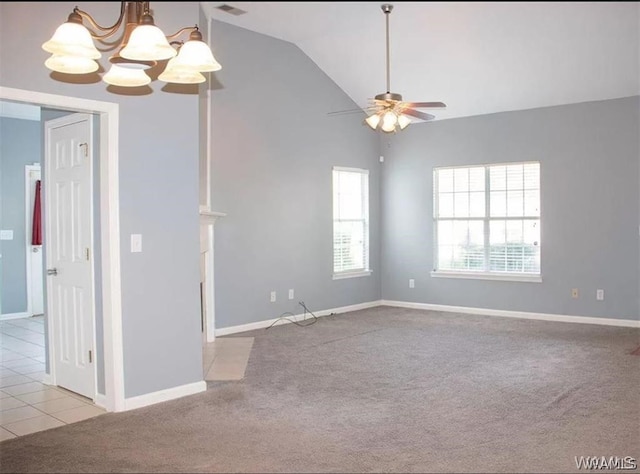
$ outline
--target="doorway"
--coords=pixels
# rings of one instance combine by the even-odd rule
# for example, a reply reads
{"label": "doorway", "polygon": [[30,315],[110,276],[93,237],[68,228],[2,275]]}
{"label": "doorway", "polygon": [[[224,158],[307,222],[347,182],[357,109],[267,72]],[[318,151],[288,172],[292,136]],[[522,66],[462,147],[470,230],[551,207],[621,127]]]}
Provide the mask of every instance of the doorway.
{"label": "doorway", "polygon": [[40,316],[44,314],[44,297],[43,260],[41,215],[41,167],[39,162],[25,166],[25,231],[26,267],[27,313],[30,316]]}
{"label": "doorway", "polygon": [[[104,366],[103,385],[103,393],[95,393],[95,402],[109,411],[121,411],[125,410],[122,341],[122,332],[120,260],[118,150],[118,119],[119,109],[117,104],[42,93],[4,87],[0,87],[0,99],[18,103],[31,104],[71,112],[94,114],[98,117],[98,129],[100,137],[97,163],[100,191],[97,200],[100,210],[99,222],[101,247],[99,284],[103,299],[102,321],[100,325],[103,348],[100,354],[92,354],[92,357],[101,357]],[[55,385],[56,372],[55,364],[50,364],[43,382]],[[49,344],[49,362],[55,360],[51,353],[55,344]],[[48,333],[48,341],[53,340]]]}

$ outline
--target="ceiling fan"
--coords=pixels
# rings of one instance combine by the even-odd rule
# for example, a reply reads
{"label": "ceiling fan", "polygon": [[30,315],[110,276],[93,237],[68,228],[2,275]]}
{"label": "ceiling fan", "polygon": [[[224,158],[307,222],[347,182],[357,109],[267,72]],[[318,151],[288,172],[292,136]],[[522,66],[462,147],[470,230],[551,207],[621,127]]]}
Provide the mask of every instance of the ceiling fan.
{"label": "ceiling fan", "polygon": [[[416,118],[427,121],[435,118],[435,116],[416,109],[425,108],[443,108],[447,106],[441,102],[407,102],[403,101],[402,94],[391,92],[390,85],[390,74],[389,61],[390,57],[389,40],[389,16],[394,6],[390,4],[383,4],[381,7],[385,15],[386,21],[386,92],[376,95],[374,99],[370,99],[370,104],[365,110],[369,115],[364,122],[374,130],[380,130],[387,133],[392,133],[405,128],[412,123],[410,117]],[[358,109],[354,111],[331,112],[330,114],[337,114],[355,112],[359,112],[363,109]]]}

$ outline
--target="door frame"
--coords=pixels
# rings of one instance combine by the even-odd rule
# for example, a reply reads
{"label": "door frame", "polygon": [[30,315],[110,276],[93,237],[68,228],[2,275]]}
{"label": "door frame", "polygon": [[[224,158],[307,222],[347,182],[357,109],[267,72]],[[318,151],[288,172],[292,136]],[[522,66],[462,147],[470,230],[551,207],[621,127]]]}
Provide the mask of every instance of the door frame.
{"label": "door frame", "polygon": [[[97,394],[96,403],[103,406],[109,411],[125,411],[122,319],[120,234],[119,195],[119,105],[115,103],[98,101],[0,86],[0,99],[22,103],[33,104],[68,111],[95,114],[99,115],[99,150],[97,163],[100,182],[101,268],[103,304],[103,354],[105,377],[105,391],[104,398]],[[49,374],[45,374],[45,383],[49,383]]]}
{"label": "door frame", "polygon": [[[86,121],[88,122],[90,140],[89,181],[88,185],[90,199],[89,214],[89,241],[91,256],[90,260],[91,312],[91,349],[96,356],[91,368],[92,372],[92,395],[91,399],[95,402],[98,392],[97,362],[99,358],[96,352],[97,343],[96,338],[96,297],[95,258],[94,245],[95,241],[94,210],[94,130],[92,114],[74,113],[42,122],[44,126],[44,144],[43,163],[45,167],[45,178],[51,170],[50,135],[54,129]],[[48,338],[49,370],[52,385],[58,385],[57,368],[58,356],[61,349],[56,342],[56,336],[60,320],[53,317],[47,317]],[[53,238],[51,228],[51,220],[47,218],[44,225],[45,235],[44,243],[46,248],[46,268],[54,267],[52,260],[54,254],[53,247]],[[52,188],[45,183],[45,196],[44,201],[46,205],[45,216],[51,216],[50,208]],[[52,307],[53,303],[52,297],[47,297],[46,310],[47,315],[53,315]],[[51,294],[50,289],[53,283],[48,277],[46,281],[47,295]]]}
{"label": "door frame", "polygon": [[[33,207],[31,207],[31,182],[30,173],[33,171],[41,171],[41,164],[33,164],[29,165],[25,165],[25,230],[32,229],[33,221]],[[31,254],[30,250],[31,246],[31,233],[25,232],[25,248],[26,260],[25,258],[26,272],[27,314],[31,317],[33,313],[32,271],[31,258]]]}

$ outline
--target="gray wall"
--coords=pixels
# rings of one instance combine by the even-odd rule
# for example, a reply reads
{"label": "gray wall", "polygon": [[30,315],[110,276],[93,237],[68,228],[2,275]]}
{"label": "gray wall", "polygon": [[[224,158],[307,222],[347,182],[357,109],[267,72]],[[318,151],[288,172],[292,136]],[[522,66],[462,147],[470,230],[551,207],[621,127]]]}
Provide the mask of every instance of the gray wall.
{"label": "gray wall", "polygon": [[[191,90],[177,90],[155,80],[143,95],[125,95],[102,82],[71,84],[60,80],[42,65],[48,56],[40,47],[67,17],[76,4],[68,2],[1,2],[0,7],[0,85],[9,87],[117,103],[120,107],[119,145],[122,309],[125,397],[131,397],[202,380],[202,353],[199,300],[198,142],[198,95]],[[152,4],[157,24],[168,34],[196,23],[199,17],[199,4],[195,2],[158,2]],[[118,16],[118,5],[111,2],[92,2],[85,8],[103,24],[112,24]],[[132,254],[129,250],[130,236],[133,232],[143,235],[143,252]],[[24,35],[24,24],[30,24],[32,34]],[[100,61],[104,68],[108,66],[106,53]]]}
{"label": "gray wall", "polygon": [[25,165],[40,163],[42,146],[39,121],[0,117],[0,167],[2,171],[0,175],[0,229],[13,230],[13,240],[0,240],[0,254],[2,254],[0,288],[2,305],[1,310],[2,314],[27,312],[26,249],[25,206]]}
{"label": "gray wall", "polygon": [[[472,307],[638,320],[638,247],[639,99],[629,98],[441,121],[411,126],[400,135],[381,141],[381,150],[385,154],[382,210],[384,217],[382,245],[383,274],[383,299]],[[432,278],[432,168],[440,166],[478,164],[530,160],[541,161],[541,259],[542,283],[532,283]],[[596,288],[605,289],[605,301],[596,301]],[[579,299],[571,299],[571,288],[580,288]],[[408,289],[409,278],[416,280],[416,289]]]}
{"label": "gray wall", "polygon": [[[378,145],[376,134],[362,124],[363,115],[327,116],[328,112],[357,107],[299,48],[291,44],[220,22],[212,22],[212,32],[216,57],[223,67],[216,77],[212,93],[212,208],[229,214],[215,224],[216,327],[221,328],[278,317],[284,312],[302,313],[303,309],[297,303],[303,300],[312,311],[377,300],[380,293],[379,229],[380,222]],[[332,165],[370,169],[371,276],[332,281]],[[289,288],[295,289],[295,300],[286,299]],[[277,291],[277,302],[270,303],[270,291]]]}

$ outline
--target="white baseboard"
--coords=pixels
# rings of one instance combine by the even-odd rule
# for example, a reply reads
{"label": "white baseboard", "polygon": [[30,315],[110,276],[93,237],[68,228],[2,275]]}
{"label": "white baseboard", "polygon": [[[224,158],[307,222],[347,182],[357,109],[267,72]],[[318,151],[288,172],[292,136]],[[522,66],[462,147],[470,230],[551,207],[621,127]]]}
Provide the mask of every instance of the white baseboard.
{"label": "white baseboard", "polygon": [[45,373],[43,377],[43,384],[50,385],[54,385],[53,380],[53,378],[51,374]]}
{"label": "white baseboard", "polygon": [[514,311],[467,307],[422,303],[405,302],[401,301],[381,300],[380,305],[387,306],[436,311],[451,312],[469,314],[539,320],[587,324],[640,328],[640,320],[615,319],[593,317],[577,316],[554,314]]}
{"label": "white baseboard", "polygon": [[206,391],[207,387],[205,380],[193,383],[154,392],[134,397],[124,399],[124,411],[140,408],[162,402],[171,400]]}
{"label": "white baseboard", "polygon": [[[265,320],[247,324],[228,327],[214,330],[216,337],[254,330],[266,328],[270,326],[281,318],[275,318],[273,319]],[[321,317],[329,315],[355,311],[376,307],[381,305],[381,300],[368,302],[319,311],[313,311],[314,315],[318,317]],[[275,325],[290,324],[292,320],[299,321],[304,317],[303,313],[292,316],[287,316],[288,319],[282,319]]]}
{"label": "white baseboard", "polygon": [[[317,317],[383,306],[402,307],[406,308],[480,315],[563,322],[640,328],[640,321],[636,320],[619,319],[540,313],[492,309],[409,302],[386,300],[380,300],[314,312]],[[216,337],[265,328],[270,326],[280,318],[276,318],[247,324],[216,329],[215,333]],[[300,320],[303,314],[287,317],[292,320]],[[283,319],[275,325],[288,324],[292,321]]]}
{"label": "white baseboard", "polygon": [[107,402],[106,395],[98,393],[96,393],[94,400],[94,404],[104,409],[106,409]]}
{"label": "white baseboard", "polygon": [[19,313],[9,313],[0,315],[0,321],[16,319],[26,318],[31,316],[31,314],[27,312],[21,312]]}

